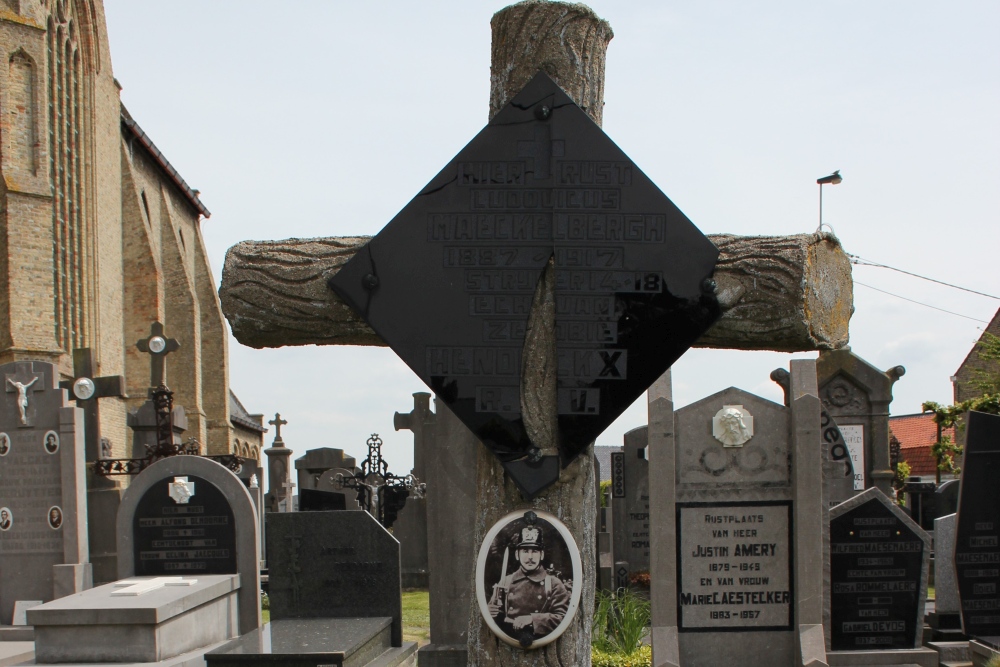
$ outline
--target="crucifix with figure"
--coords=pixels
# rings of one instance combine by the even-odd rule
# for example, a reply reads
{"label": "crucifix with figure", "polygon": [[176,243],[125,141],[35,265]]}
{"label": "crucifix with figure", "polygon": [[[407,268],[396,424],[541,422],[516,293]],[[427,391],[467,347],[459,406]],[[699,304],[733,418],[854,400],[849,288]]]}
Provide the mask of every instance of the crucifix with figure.
{"label": "crucifix with figure", "polygon": [[[390,346],[481,441],[477,454],[476,544],[492,521],[528,506],[561,516],[581,546],[585,586],[596,580],[593,550],[582,547],[594,531],[596,501],[591,442],[690,346],[798,351],[846,345],[852,298],[849,261],[836,238],[822,233],[772,237],[703,236],[601,130],[605,51],[611,28],[582,5],[531,1],[509,7],[495,15],[490,124],[374,238],[361,237],[240,243],[228,252],[219,295],[237,340],[254,348],[296,344],[361,344]],[[471,618],[468,661],[481,665],[528,665],[532,659],[515,653],[490,654],[486,626]],[[589,642],[589,607],[582,607],[568,633],[552,645],[563,663],[581,664]]]}

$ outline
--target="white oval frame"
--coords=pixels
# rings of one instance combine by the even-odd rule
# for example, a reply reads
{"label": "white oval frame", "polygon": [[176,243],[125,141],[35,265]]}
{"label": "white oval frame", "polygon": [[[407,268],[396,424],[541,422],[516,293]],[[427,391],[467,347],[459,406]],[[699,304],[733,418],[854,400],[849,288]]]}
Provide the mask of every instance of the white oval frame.
{"label": "white oval frame", "polygon": [[5,507],[0,507],[0,510],[6,510],[8,514],[9,524],[7,528],[0,527],[0,532],[5,532],[12,528],[14,524],[14,518],[12,510],[8,507],[4,506]]}
{"label": "white oval frame", "polygon": [[[43,450],[50,455],[54,455],[58,453],[61,446],[61,440],[58,433],[53,430],[49,430],[44,435],[42,440]],[[46,443],[50,435],[55,437],[55,451],[49,451]]]}
{"label": "white oval frame", "polygon": [[6,450],[0,450],[0,456],[5,456],[9,453],[12,448],[12,442],[9,436],[6,432],[0,432],[0,439],[6,442]]}
{"label": "white oval frame", "polygon": [[[475,580],[477,600],[481,614],[487,625],[496,636],[507,644],[523,650],[534,650],[557,640],[568,628],[575,618],[582,593],[583,578],[581,558],[579,548],[568,528],[552,514],[544,511],[527,509],[508,514],[496,522],[487,533],[482,542],[477,558]],[[490,548],[498,533],[512,521],[523,518],[527,511],[534,512],[539,518],[544,520],[554,527],[563,539],[569,551],[573,572],[573,588],[569,605],[562,621],[552,632],[535,641],[528,647],[524,647],[514,638],[510,636],[499,627],[489,613],[484,579],[486,563]]]}
{"label": "white oval frame", "polygon": [[[60,506],[55,505],[50,507],[46,514],[46,521],[49,528],[53,530],[60,530],[65,520],[65,516]],[[52,510],[57,510],[59,514],[59,526],[53,526],[51,520],[51,514]]]}

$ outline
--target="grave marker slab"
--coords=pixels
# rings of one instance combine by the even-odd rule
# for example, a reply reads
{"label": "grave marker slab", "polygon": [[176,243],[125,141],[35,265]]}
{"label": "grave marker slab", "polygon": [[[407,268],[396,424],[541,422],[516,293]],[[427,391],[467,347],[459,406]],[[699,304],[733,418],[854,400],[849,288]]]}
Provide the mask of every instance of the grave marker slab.
{"label": "grave marker slab", "polygon": [[260,589],[259,566],[260,540],[258,520],[251,496],[243,482],[230,470],[216,462],[199,456],[179,455],[162,459],[152,464],[135,477],[123,496],[117,522],[119,580],[139,576],[182,576],[186,578],[222,574],[240,574],[239,629],[241,635],[260,626],[259,593]]}
{"label": "grave marker slab", "polygon": [[835,651],[854,651],[920,648],[921,644],[931,543],[930,538],[905,512],[876,488],[871,488],[834,508],[830,513],[829,634],[830,647]]}
{"label": "grave marker slab", "polygon": [[400,567],[399,542],[366,511],[269,513],[266,518],[269,562],[269,594],[271,619],[311,618],[392,617],[392,646],[402,646]]}
{"label": "grave marker slab", "polygon": [[972,411],[967,418],[968,433],[961,482],[955,555],[955,563],[961,606],[963,629],[967,635],[979,638],[992,638],[994,644],[1000,643],[1000,547],[1000,437],[1000,416]]}
{"label": "grave marker slab", "polygon": [[613,522],[615,529],[614,557],[628,562],[631,574],[649,571],[650,561],[650,544],[649,465],[645,457],[647,444],[647,427],[643,426],[625,433],[621,460],[624,491],[624,497],[619,501],[625,506],[614,519],[621,519],[620,523]]}
{"label": "grave marker slab", "polygon": [[533,295],[551,257],[555,268],[557,383],[558,442],[563,466],[576,457],[712,325],[720,313],[711,278],[719,252],[545,72],[539,72],[489,123],[392,221],[330,279],[330,284],[500,460],[527,498],[535,495],[558,478],[559,466],[515,466],[512,462],[534,453],[521,412],[522,354]]}
{"label": "grave marker slab", "polygon": [[86,511],[83,415],[79,408],[70,407],[66,391],[57,387],[58,373],[52,363],[29,361],[1,365],[0,373],[7,390],[0,394],[0,622],[10,624],[17,600],[49,600],[90,588],[92,579],[89,557]]}

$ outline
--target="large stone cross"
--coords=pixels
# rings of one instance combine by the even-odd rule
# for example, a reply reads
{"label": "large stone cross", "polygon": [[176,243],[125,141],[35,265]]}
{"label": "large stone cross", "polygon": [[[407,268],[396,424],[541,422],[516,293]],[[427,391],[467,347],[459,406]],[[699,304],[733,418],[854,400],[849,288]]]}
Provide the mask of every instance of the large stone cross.
{"label": "large stone cross", "polygon": [[280,431],[282,426],[288,424],[287,420],[281,419],[280,413],[276,413],[274,419],[267,422],[271,425],[275,426],[275,442],[281,442],[282,440]]}
{"label": "large stone cross", "polygon": [[138,349],[151,355],[151,373],[150,388],[154,389],[165,384],[166,377],[165,362],[166,356],[181,347],[176,339],[166,338],[163,332],[163,324],[155,321],[151,326],[151,333],[147,338],[137,341],[136,345]]}
{"label": "large stone cross", "polygon": [[61,388],[68,390],[78,406],[85,411],[85,452],[87,461],[97,460],[101,455],[101,432],[99,418],[98,399],[109,397],[126,397],[125,379],[122,375],[94,377],[95,371],[94,351],[90,348],[78,348],[73,351],[74,367],[74,379],[59,382]]}

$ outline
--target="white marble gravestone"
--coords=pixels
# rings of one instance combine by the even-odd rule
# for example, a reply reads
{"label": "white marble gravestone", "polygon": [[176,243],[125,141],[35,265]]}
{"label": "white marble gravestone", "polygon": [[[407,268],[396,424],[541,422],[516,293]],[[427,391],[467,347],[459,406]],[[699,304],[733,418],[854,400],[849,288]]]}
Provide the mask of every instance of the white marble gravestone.
{"label": "white marble gravestone", "polygon": [[0,393],[0,623],[10,625],[17,600],[51,600],[89,588],[92,580],[88,547],[84,450],[83,411],[70,405],[66,390],[58,388],[58,372],[51,363],[26,361],[0,365],[0,381],[5,386]]}

